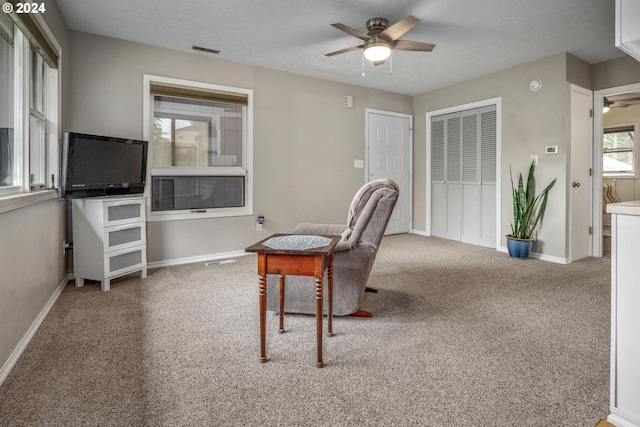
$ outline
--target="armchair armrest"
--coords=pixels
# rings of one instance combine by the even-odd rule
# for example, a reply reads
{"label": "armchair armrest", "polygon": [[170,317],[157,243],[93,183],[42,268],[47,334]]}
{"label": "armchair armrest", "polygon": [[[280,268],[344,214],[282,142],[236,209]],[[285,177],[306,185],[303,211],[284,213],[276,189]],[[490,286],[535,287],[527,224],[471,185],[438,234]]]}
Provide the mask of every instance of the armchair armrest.
{"label": "armchair armrest", "polygon": [[325,224],[305,223],[301,223],[294,229],[293,234],[302,234],[325,235],[341,235],[347,228],[347,226],[343,224]]}
{"label": "armchair armrest", "polygon": [[[325,224],[305,223],[301,223],[294,229],[293,234],[330,235],[342,236],[347,229],[347,226],[343,224]],[[351,248],[347,241],[343,237],[335,247],[334,252],[346,250]]]}

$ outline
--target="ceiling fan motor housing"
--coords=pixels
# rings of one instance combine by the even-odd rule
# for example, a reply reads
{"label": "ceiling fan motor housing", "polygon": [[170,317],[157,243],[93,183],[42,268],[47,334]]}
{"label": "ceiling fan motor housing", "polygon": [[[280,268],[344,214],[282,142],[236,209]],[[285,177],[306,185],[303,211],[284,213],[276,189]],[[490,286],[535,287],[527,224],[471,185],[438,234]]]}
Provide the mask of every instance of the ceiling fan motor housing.
{"label": "ceiling fan motor housing", "polygon": [[384,18],[372,18],[368,20],[366,24],[367,28],[369,34],[375,34],[379,33],[383,31],[387,28],[388,24],[388,20]]}

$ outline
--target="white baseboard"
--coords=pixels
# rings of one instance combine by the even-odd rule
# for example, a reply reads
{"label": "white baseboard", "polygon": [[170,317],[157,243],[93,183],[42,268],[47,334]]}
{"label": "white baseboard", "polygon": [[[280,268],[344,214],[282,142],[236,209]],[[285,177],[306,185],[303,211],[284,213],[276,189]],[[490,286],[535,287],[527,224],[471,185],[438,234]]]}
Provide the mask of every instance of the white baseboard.
{"label": "white baseboard", "polygon": [[413,234],[419,235],[427,237],[430,237],[430,234],[425,231],[421,230],[412,229],[411,232]]}
{"label": "white baseboard", "polygon": [[233,258],[243,256],[252,255],[254,254],[243,251],[234,251],[230,252],[195,256],[158,261],[148,262],[147,265],[148,268],[156,268],[187,264]]}
{"label": "white baseboard", "polygon": [[[559,264],[569,264],[569,260],[567,258],[563,258],[532,252],[531,252],[529,256],[530,258],[537,259],[544,261],[551,262]],[[500,252],[508,253],[506,246],[504,246],[499,249]]]}
{"label": "white baseboard", "polygon": [[625,413],[618,408],[611,408],[612,411],[607,418],[607,422],[608,421],[613,424],[617,427],[636,427],[640,426],[640,420],[635,416],[631,414]]}
{"label": "white baseboard", "polygon": [[55,290],[48,301],[38,315],[9,357],[0,370],[0,386],[2,385],[37,331],[38,329],[57,300],[67,284],[72,278],[72,274],[68,274],[61,282]]}

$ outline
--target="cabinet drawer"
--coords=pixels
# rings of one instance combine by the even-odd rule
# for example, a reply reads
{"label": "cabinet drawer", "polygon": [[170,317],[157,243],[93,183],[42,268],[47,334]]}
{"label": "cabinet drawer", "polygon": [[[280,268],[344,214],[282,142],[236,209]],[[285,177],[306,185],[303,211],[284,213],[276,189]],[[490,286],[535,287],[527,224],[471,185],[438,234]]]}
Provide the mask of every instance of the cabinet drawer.
{"label": "cabinet drawer", "polygon": [[146,246],[142,246],[120,251],[111,252],[105,255],[104,262],[105,278],[108,278],[121,275],[131,271],[135,271],[145,267],[146,265]]}
{"label": "cabinet drawer", "polygon": [[130,224],[105,228],[103,235],[104,251],[107,252],[124,249],[145,244],[146,240],[146,223],[142,222]]}
{"label": "cabinet drawer", "polygon": [[137,222],[145,220],[145,210],[144,199],[139,198],[131,200],[125,200],[104,202],[103,207],[103,226],[107,227]]}

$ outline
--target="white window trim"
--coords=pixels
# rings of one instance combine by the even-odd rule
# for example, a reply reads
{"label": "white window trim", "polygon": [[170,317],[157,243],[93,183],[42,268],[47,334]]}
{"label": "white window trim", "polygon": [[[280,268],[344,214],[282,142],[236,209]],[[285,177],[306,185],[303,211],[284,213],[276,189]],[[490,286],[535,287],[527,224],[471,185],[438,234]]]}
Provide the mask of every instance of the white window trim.
{"label": "white window trim", "polygon": [[[253,90],[219,85],[154,75],[143,74],[143,139],[149,142],[148,147],[147,175],[144,195],[146,196],[147,210],[147,222],[154,222],[176,220],[245,216],[253,215]],[[243,124],[246,131],[246,146],[243,150],[245,168],[213,167],[191,167],[187,168],[173,167],[153,167],[154,149],[152,139],[152,127],[153,95],[151,95],[151,83],[192,87],[206,90],[238,93],[247,95],[247,114],[243,115]],[[220,208],[200,209],[196,212],[183,210],[177,211],[170,211],[152,212],[151,205],[151,190],[152,176],[161,175],[174,175],[187,172],[191,175],[240,175],[241,171],[246,180],[245,206],[238,208]]]}
{"label": "white window trim", "polygon": [[[637,179],[639,175],[638,166],[638,132],[640,127],[638,122],[628,122],[624,123],[612,123],[605,126],[603,129],[605,134],[607,129],[624,127],[633,126],[634,130],[633,143],[632,154],[633,152],[633,160],[634,164],[632,173],[614,172],[603,172],[603,178]],[[603,158],[604,156],[604,148],[602,145],[601,149]]]}
{"label": "white window trim", "polygon": [[[31,191],[29,181],[29,169],[30,165],[29,150],[29,113],[30,91],[29,84],[30,60],[29,56],[30,50],[24,43],[15,41],[14,55],[23,59],[15,61],[14,78],[14,85],[18,86],[20,90],[14,90],[14,109],[19,112],[14,131],[14,139],[21,142],[16,147],[18,161],[16,165],[18,175],[21,181],[18,185],[0,188],[0,213],[22,208],[53,199],[58,197],[58,191],[54,188]],[[62,103],[61,93],[62,87],[62,48],[42,16],[34,14],[35,19],[57,52],[58,56],[58,69],[49,68],[48,80],[55,81],[57,85],[47,85],[48,94],[47,99],[49,115],[47,124],[48,128],[45,152],[45,178],[53,176],[54,183],[46,182],[47,188],[50,184],[59,186],[60,122]],[[15,37],[21,39],[26,37],[21,33]]]}

